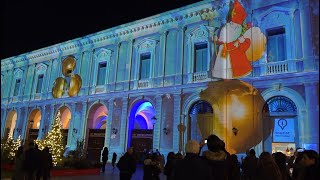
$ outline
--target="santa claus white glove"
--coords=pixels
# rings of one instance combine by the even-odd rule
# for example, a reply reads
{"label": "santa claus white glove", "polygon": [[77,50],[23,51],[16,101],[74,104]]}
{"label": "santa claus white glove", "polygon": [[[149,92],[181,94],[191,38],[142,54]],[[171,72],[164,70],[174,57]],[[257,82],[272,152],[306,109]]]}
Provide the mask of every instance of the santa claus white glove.
{"label": "santa claus white glove", "polygon": [[245,41],[245,38],[242,36],[239,37],[239,42],[242,43]]}
{"label": "santa claus white glove", "polygon": [[237,40],[234,44],[235,47],[238,47],[239,46],[239,42]]}

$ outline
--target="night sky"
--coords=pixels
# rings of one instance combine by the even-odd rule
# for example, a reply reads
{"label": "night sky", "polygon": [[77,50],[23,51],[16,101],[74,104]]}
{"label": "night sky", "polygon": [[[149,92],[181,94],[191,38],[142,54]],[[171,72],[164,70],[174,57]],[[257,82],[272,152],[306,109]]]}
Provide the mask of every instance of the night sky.
{"label": "night sky", "polygon": [[11,57],[73,39],[110,28],[119,25],[141,19],[164,12],[188,5],[200,1],[198,0],[112,0],[114,1],[106,0],[102,1],[96,0],[78,1],[80,0],[56,0],[52,1],[38,0],[2,0],[0,5],[1,21],[0,32],[1,36],[0,45],[0,59]]}

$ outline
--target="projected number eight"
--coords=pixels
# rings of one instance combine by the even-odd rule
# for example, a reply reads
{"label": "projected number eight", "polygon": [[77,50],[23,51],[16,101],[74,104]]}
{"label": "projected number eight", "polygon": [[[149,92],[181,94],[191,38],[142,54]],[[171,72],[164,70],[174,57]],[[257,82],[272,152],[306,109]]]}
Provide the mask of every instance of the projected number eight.
{"label": "projected number eight", "polygon": [[59,77],[54,81],[52,89],[52,94],[54,98],[58,98],[62,97],[65,92],[68,92],[68,95],[71,97],[77,95],[80,90],[82,84],[82,80],[80,76],[77,74],[75,74],[73,73],[76,66],[76,61],[74,57],[72,56],[67,56],[62,62],[62,75],[63,73],[64,77]]}

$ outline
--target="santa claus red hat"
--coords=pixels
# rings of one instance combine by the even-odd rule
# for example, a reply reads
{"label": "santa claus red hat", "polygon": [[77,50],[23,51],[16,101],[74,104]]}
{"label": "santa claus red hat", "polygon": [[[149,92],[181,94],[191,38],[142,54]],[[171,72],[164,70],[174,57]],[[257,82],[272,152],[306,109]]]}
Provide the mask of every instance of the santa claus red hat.
{"label": "santa claus red hat", "polygon": [[247,15],[244,8],[243,7],[238,1],[239,0],[235,0],[233,8],[231,15],[231,21],[238,24],[242,24]]}

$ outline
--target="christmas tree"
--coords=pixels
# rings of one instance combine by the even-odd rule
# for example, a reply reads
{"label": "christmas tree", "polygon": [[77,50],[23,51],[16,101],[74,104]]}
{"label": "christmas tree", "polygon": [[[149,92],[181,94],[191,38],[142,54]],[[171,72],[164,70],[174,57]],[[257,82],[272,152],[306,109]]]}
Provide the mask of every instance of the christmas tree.
{"label": "christmas tree", "polygon": [[53,124],[52,125],[52,129],[47,135],[44,139],[40,140],[35,140],[35,143],[38,144],[40,150],[45,149],[43,148],[48,147],[51,154],[52,154],[53,162],[54,166],[56,166],[62,159],[64,150],[63,139],[62,130],[61,132],[62,127],[60,117],[60,111],[58,111],[57,115]]}
{"label": "christmas tree", "polygon": [[17,140],[15,141],[12,136],[12,133],[9,133],[7,139],[2,139],[1,144],[1,155],[2,159],[4,159],[13,160],[15,156],[16,151],[17,151],[19,146],[21,146],[21,143],[20,134]]}

